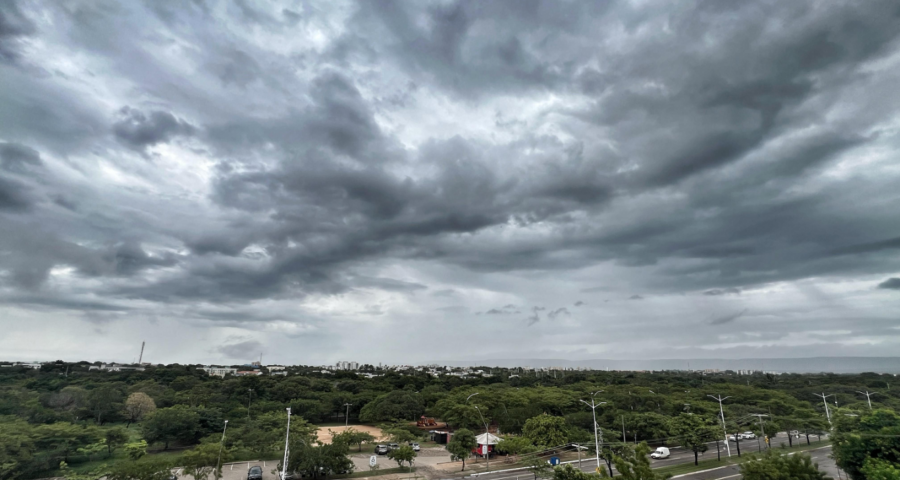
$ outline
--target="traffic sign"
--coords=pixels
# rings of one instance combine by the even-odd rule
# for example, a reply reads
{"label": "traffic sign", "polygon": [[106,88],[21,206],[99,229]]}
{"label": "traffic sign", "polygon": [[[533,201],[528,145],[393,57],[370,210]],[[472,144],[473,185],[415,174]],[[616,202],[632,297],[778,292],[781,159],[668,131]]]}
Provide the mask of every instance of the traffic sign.
{"label": "traffic sign", "polygon": [[377,457],[378,456],[374,455],[370,457],[369,463],[370,467],[375,467],[377,462]]}

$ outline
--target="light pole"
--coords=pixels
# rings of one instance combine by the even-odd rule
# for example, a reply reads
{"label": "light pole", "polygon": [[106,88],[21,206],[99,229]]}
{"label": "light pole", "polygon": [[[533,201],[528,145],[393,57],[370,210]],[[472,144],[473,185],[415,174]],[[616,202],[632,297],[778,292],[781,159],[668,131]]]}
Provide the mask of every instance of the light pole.
{"label": "light pole", "polygon": [[603,391],[599,391],[591,393],[591,403],[587,403],[587,402],[583,400],[578,400],[591,407],[592,411],[594,427],[595,439],[595,448],[597,467],[599,470],[600,464],[599,454],[600,448],[600,442],[598,432],[598,425],[596,419],[596,407],[607,403],[605,402],[596,403],[594,397],[597,393],[601,393]]}
{"label": "light pole", "polygon": [[250,408],[252,396],[253,389],[252,388],[248,388],[248,422],[250,419]]}
{"label": "light pole", "polygon": [[345,427],[348,426],[349,418],[349,407],[353,405],[354,404],[346,403],[343,405],[347,407],[346,411],[345,420]]}
{"label": "light pole", "polygon": [[222,449],[224,444],[225,433],[227,426],[228,420],[224,420],[224,424],[222,437],[220,443],[220,447],[218,456],[217,461],[215,476],[217,479],[220,478],[220,465]]}
{"label": "light pole", "polygon": [[490,472],[490,465],[489,461],[490,455],[490,436],[487,424],[478,406],[474,404],[474,408],[478,411],[485,428],[485,446],[484,450],[486,450],[485,454],[486,460],[486,464],[487,472]]}
{"label": "light pole", "polygon": [[728,442],[728,438],[727,429],[725,425],[724,413],[722,403],[725,399],[730,398],[730,396],[726,397],[722,397],[720,394],[718,397],[711,395],[706,395],[719,401],[720,409],[720,413],[722,422],[723,430],[725,436],[724,439],[727,449],[728,456],[731,457],[730,446]]}
{"label": "light pole", "polygon": [[872,410],[872,408],[870,396],[874,394],[876,394],[879,392],[874,392],[864,391],[866,392],[859,391],[855,391],[858,393],[865,395],[867,399],[869,409]]}
{"label": "light pole", "polygon": [[291,407],[286,408],[287,414],[287,426],[284,457],[282,467],[281,480],[284,480],[286,475],[286,469],[289,456],[289,446],[288,448],[289,440],[289,434],[291,414]]}
{"label": "light pole", "polygon": [[468,396],[465,403],[467,404],[470,398],[476,395],[480,394],[480,392],[476,392]]}
{"label": "light pole", "polygon": [[823,393],[822,394],[818,394],[814,393],[813,395],[821,397],[825,406],[826,417],[829,423],[831,425],[830,414],[828,407],[827,400],[826,402],[827,397],[833,396],[833,394],[827,395],[825,395],[823,391]]}
{"label": "light pole", "polygon": [[[765,435],[765,431],[764,430],[762,417],[766,417],[769,415],[765,414],[752,414],[749,416],[754,416],[758,418],[760,425],[761,435]],[[757,436],[758,445],[758,449],[760,452],[762,451],[760,442],[759,441],[759,436]],[[768,443],[767,445],[767,450],[768,448]]]}

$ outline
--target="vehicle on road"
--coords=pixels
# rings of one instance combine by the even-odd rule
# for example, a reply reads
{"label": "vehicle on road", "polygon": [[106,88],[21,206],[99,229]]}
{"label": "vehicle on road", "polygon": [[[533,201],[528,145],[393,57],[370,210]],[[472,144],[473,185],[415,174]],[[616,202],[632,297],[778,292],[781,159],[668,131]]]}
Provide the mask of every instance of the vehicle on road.
{"label": "vehicle on road", "polygon": [[744,439],[756,439],[756,434],[751,431],[746,431],[741,434],[741,438]]}
{"label": "vehicle on road", "polygon": [[263,469],[259,466],[252,466],[248,471],[247,480],[262,480],[263,476]]}
{"label": "vehicle on road", "polygon": [[418,452],[421,448],[419,443],[412,442],[410,445],[414,451]]}
{"label": "vehicle on road", "polygon": [[735,442],[739,439],[743,439],[743,436],[740,434],[736,435],[729,435],[728,437],[728,441]]}
{"label": "vehicle on road", "polygon": [[658,447],[655,451],[650,454],[650,457],[654,459],[664,459],[670,457],[670,452],[668,448],[664,447]]}
{"label": "vehicle on road", "polygon": [[799,438],[800,436],[800,432],[797,430],[792,430],[789,432],[789,436],[796,438]]}
{"label": "vehicle on road", "polygon": [[386,455],[390,450],[389,446],[381,444],[376,446],[374,452],[379,455]]}

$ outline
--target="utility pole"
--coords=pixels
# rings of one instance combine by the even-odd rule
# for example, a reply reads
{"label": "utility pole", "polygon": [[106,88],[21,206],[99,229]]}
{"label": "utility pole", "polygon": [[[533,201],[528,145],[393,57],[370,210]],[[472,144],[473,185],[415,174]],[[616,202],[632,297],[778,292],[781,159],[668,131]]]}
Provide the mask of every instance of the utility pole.
{"label": "utility pole", "polygon": [[864,391],[866,392],[859,391],[855,391],[858,393],[865,395],[867,399],[869,409],[872,410],[872,408],[870,396],[874,394],[876,394],[879,392],[874,392]]}
{"label": "utility pole", "polygon": [[598,391],[591,393],[591,402],[590,404],[583,400],[579,400],[592,408],[595,438],[595,449],[597,466],[598,470],[600,466],[599,450],[600,452],[600,442],[598,432],[598,425],[596,419],[596,407],[606,404],[605,402],[596,403],[594,397],[597,393],[601,393],[603,391]]}
{"label": "utility pole", "polygon": [[348,426],[349,418],[349,407],[353,405],[354,404],[346,403],[343,405],[347,407],[346,411],[345,420],[345,427]]}
{"label": "utility pole", "polygon": [[833,396],[833,394],[829,395],[825,395],[824,392],[822,394],[818,394],[814,393],[813,395],[821,397],[825,406],[826,417],[829,423],[830,424],[831,424],[830,413],[828,407],[827,400],[826,402],[827,397]]}
{"label": "utility pole", "polygon": [[287,412],[287,426],[284,457],[282,465],[281,480],[284,480],[286,475],[286,468],[288,463],[289,455],[289,433],[290,429],[291,407],[286,408]]}
{"label": "utility pole", "polygon": [[[766,417],[769,415],[765,414],[752,414],[749,416],[754,416],[758,418],[760,425],[760,427],[761,435],[765,435],[765,431],[764,430],[762,417]],[[758,449],[761,453],[762,449],[759,440],[759,436],[757,436],[758,448]],[[768,448],[768,443],[767,445],[767,450]]]}
{"label": "utility pole", "polygon": [[224,420],[224,424],[222,437],[220,441],[220,448],[218,456],[215,474],[216,479],[220,478],[220,468],[221,454],[224,443],[225,434],[227,427],[228,420]]}
{"label": "utility pole", "polygon": [[722,397],[720,394],[718,397],[711,395],[706,395],[719,401],[720,409],[720,414],[722,422],[723,430],[725,436],[724,438],[727,449],[728,456],[731,457],[730,446],[728,443],[728,439],[727,430],[725,423],[723,407],[722,406],[722,402],[726,399],[730,398],[730,396],[726,397]]}

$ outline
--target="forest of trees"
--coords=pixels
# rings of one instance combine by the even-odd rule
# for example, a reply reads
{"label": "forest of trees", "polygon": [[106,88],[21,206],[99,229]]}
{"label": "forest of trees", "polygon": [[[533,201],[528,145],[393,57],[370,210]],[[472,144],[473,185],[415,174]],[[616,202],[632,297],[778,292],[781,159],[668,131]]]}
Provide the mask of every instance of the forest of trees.
{"label": "forest of trees", "polygon": [[[294,366],[286,376],[211,377],[196,366],[176,365],[149,367],[144,371],[114,372],[87,371],[87,365],[58,362],[36,370],[14,367],[0,368],[0,478],[21,479],[37,478],[58,470],[62,461],[69,467],[124,451],[134,459],[160,451],[177,450],[220,441],[225,420],[229,420],[225,448],[241,449],[278,459],[279,440],[283,445],[286,407],[293,409],[292,430],[298,438],[309,438],[316,424],[341,421],[349,403],[351,421],[384,426],[403,439],[404,424],[424,414],[442,419],[454,428],[483,432],[482,416],[506,435],[519,435],[531,446],[552,446],[568,442],[591,443],[593,434],[592,411],[581,402],[597,391],[595,398],[606,403],[597,410],[597,419],[609,446],[621,441],[623,424],[627,442],[698,444],[723,436],[718,403],[708,395],[730,396],[723,404],[729,432],[759,429],[755,414],[766,414],[765,435],[790,429],[814,435],[829,429],[822,400],[813,394],[826,392],[833,419],[840,419],[844,433],[860,427],[842,420],[870,412],[866,399],[856,391],[878,391],[872,398],[873,407],[896,411],[900,403],[900,391],[891,389],[892,375],[867,374],[853,375],[737,375],[728,373],[708,375],[692,372],[568,372],[557,376],[511,375],[509,370],[495,369],[490,377],[465,379],[449,375],[433,376],[419,371],[385,371],[370,379],[348,370],[324,374],[317,370]],[[516,439],[505,444],[516,450]]]}

